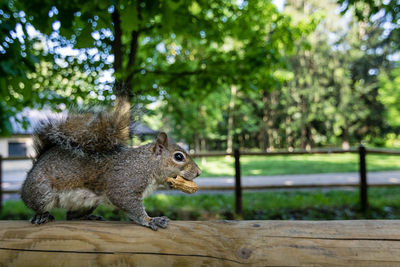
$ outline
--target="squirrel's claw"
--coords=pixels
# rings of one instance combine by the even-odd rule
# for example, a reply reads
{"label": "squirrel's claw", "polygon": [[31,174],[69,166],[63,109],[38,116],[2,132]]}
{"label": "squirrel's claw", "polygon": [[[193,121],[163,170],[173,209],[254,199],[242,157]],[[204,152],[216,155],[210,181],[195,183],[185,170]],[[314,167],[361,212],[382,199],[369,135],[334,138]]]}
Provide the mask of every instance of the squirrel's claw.
{"label": "squirrel's claw", "polygon": [[166,229],[169,222],[169,219],[167,217],[163,216],[161,217],[155,217],[151,218],[149,222],[149,226],[152,230],[156,231],[158,228],[159,227]]}
{"label": "squirrel's claw", "polygon": [[38,225],[46,223],[52,221],[54,221],[55,218],[48,212],[46,212],[42,214],[35,214],[33,218],[29,221],[33,224],[37,224]]}

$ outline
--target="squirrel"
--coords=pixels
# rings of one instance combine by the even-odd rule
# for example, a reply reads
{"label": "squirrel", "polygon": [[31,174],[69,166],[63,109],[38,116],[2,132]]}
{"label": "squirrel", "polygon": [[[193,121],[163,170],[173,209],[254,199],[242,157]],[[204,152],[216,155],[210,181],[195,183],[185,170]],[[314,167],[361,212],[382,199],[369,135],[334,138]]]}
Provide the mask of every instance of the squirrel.
{"label": "squirrel", "polygon": [[36,213],[30,223],[38,225],[53,221],[54,217],[50,213],[51,209],[58,207],[66,210],[66,220],[84,219],[89,220],[102,220],[101,216],[91,214],[99,204],[110,204],[125,212],[130,220],[138,224],[156,230],[160,227],[166,228],[170,219],[166,217],[148,217],[143,205],[143,199],[154,190],[161,186],[171,188],[165,180],[169,177],[181,176],[187,180],[192,180],[201,174],[201,170],[186,152],[178,145],[169,141],[166,133],[160,132],[155,142],[135,148],[126,145],[129,135],[130,110],[124,110],[116,104],[114,111],[98,110],[93,110],[86,112],[69,112],[65,117],[54,119],[49,118],[41,122],[34,132],[34,146],[36,153],[32,167],[28,173],[21,190],[21,198],[26,205]]}

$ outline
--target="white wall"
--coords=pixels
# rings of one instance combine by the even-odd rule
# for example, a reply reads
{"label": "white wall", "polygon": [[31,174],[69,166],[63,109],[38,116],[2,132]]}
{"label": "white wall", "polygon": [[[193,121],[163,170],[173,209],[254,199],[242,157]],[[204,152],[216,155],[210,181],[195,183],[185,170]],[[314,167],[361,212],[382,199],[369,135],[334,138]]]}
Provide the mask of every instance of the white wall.
{"label": "white wall", "polygon": [[5,138],[0,138],[0,155],[3,157],[8,157],[8,140]]}

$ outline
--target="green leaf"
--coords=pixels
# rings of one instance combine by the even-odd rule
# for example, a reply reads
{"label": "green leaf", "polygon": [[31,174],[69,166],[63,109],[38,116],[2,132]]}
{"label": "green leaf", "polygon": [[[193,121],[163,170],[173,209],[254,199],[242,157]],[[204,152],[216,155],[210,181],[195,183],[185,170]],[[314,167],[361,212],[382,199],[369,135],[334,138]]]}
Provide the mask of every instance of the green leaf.
{"label": "green leaf", "polygon": [[98,5],[101,9],[105,9],[109,7],[110,5],[110,1],[108,0],[97,0]]}
{"label": "green leaf", "polygon": [[90,24],[88,23],[82,30],[79,35],[76,39],[77,40],[77,44],[76,47],[79,48],[85,48],[93,46],[93,42],[94,40],[91,35],[92,31],[92,28]]}
{"label": "green leaf", "polygon": [[163,28],[167,29],[167,30],[171,29],[174,24],[175,17],[173,12],[173,8],[174,4],[171,4],[171,1],[167,1],[167,0],[163,2],[162,9],[163,14],[162,19]]}
{"label": "green leaf", "polygon": [[138,14],[137,5],[136,1],[133,1],[122,10],[120,10],[121,18],[121,25],[122,29],[129,33],[130,33],[139,29],[139,25]]}
{"label": "green leaf", "polygon": [[172,10],[176,10],[182,5],[184,1],[182,0],[168,0],[164,1],[167,2],[169,6]]}

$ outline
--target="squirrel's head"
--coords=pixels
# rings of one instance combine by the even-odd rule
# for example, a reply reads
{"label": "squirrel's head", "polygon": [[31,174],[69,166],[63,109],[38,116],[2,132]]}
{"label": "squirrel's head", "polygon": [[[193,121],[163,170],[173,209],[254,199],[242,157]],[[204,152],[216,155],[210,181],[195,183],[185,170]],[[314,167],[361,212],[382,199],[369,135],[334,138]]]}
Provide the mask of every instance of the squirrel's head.
{"label": "squirrel's head", "polygon": [[155,159],[160,161],[162,170],[162,178],[181,176],[188,180],[192,180],[197,177],[201,174],[201,170],[199,168],[189,155],[178,145],[173,143],[169,143],[166,133],[162,132],[158,135],[157,139],[152,148],[152,151]]}

